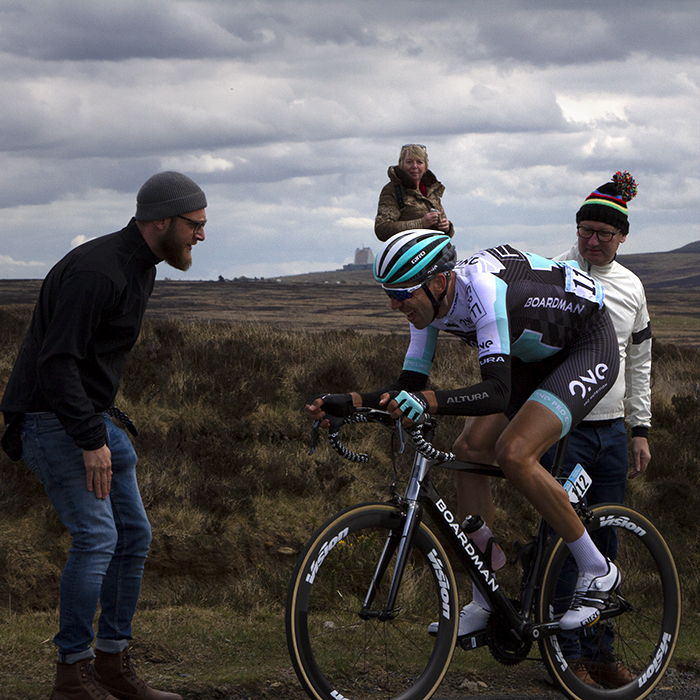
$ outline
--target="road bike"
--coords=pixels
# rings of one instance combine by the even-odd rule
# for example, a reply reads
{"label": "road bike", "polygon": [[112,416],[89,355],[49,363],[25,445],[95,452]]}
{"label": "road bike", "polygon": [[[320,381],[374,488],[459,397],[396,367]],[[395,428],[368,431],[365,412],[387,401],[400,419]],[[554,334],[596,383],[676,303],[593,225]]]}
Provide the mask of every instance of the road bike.
{"label": "road bike", "polygon": [[[673,557],[660,533],[645,516],[621,504],[601,504],[589,509],[575,502],[576,510],[592,536],[615,531],[619,543],[616,562],[621,574],[621,584],[609,597],[597,623],[586,629],[587,640],[609,656],[612,638],[615,657],[633,674],[634,679],[618,689],[590,685],[579,679],[560,649],[558,619],[570,606],[571,590],[562,591],[563,570],[573,562],[563,541],[540,519],[536,536],[511,556],[511,563],[523,568],[518,597],[507,596],[482,553],[461,529],[453,508],[440,496],[428,474],[437,467],[504,477],[498,466],[456,461],[453,454],[437,450],[431,443],[437,422],[431,418],[423,426],[406,429],[381,410],[359,409],[352,417],[334,420],[328,437],[337,453],[352,461],[367,462],[367,455],[354,453],[339,441],[339,424],[377,422],[396,434],[402,447],[409,444],[415,451],[411,473],[402,494],[393,485],[390,501],[365,503],[348,507],[329,518],[312,536],[299,557],[289,585],[286,609],[287,642],[292,662],[302,687],[314,700],[423,700],[431,697],[442,683],[456,647],[466,650],[486,645],[497,661],[510,666],[532,658],[532,646],[536,641],[542,662],[563,694],[573,700],[631,700],[646,697],[663,677],[673,655],[680,624],[680,585]],[[459,600],[455,575],[448,550],[488,600],[493,611],[486,629],[458,640]],[[585,472],[567,479],[559,477],[574,503],[585,488]],[[560,443],[553,472],[563,460],[565,444]],[[427,634],[430,622],[438,621],[436,635]],[[315,423],[312,451],[319,436]]]}

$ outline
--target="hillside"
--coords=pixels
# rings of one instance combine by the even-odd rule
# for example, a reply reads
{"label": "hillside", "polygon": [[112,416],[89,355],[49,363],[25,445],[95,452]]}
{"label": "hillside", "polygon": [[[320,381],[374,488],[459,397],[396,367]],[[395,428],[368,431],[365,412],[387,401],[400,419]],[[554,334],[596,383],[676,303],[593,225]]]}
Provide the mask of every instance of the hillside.
{"label": "hillside", "polygon": [[672,252],[696,253],[700,253],[700,241],[695,241],[697,242],[690,243]]}
{"label": "hillside", "polygon": [[[157,280],[147,311],[147,318],[233,323],[250,322],[287,329],[319,331],[345,329],[362,333],[391,332],[405,333],[406,325],[402,315],[392,311],[386,298],[377,288],[370,270],[352,271],[339,270],[260,280],[182,281]],[[700,345],[700,241],[670,252],[621,256],[620,260],[639,275],[646,287],[648,303],[655,339],[682,345]],[[34,306],[42,280],[0,280],[0,305]]]}
{"label": "hillside", "polygon": [[625,255],[618,256],[619,261],[638,275],[647,289],[669,288],[673,287],[684,288],[700,288],[700,240],[669,252]]}
{"label": "hillside", "polygon": [[[696,241],[680,248],[665,252],[619,255],[618,260],[637,274],[647,288],[700,288],[700,241]],[[347,270],[339,269],[321,272],[313,272],[265,279],[266,282],[317,284],[340,284],[357,285],[374,284],[372,270]],[[34,303],[41,284],[41,280],[0,280],[0,305]],[[253,283],[259,281],[242,277],[233,281],[242,284]],[[167,280],[158,280],[155,286],[172,284]],[[198,282],[182,282],[178,285],[200,284]],[[205,281],[200,283],[208,286],[215,283]]]}
{"label": "hillside", "polygon": [[[667,252],[618,255],[618,261],[637,274],[647,289],[684,288],[700,289],[700,240]],[[283,282],[298,283],[331,283],[360,284],[373,283],[372,272],[368,270],[360,271],[335,270],[326,272],[310,273],[278,278]]]}

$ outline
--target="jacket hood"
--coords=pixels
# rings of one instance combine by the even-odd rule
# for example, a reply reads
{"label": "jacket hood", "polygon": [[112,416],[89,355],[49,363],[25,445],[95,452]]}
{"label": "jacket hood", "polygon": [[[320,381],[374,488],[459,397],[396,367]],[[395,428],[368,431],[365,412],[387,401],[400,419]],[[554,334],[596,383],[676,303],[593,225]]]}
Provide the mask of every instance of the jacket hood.
{"label": "jacket hood", "polygon": [[[387,172],[389,179],[393,182],[397,182],[407,189],[411,190],[415,189],[412,181],[397,164],[389,167]],[[438,182],[437,178],[431,170],[427,170],[420,181],[427,187],[430,187]]]}

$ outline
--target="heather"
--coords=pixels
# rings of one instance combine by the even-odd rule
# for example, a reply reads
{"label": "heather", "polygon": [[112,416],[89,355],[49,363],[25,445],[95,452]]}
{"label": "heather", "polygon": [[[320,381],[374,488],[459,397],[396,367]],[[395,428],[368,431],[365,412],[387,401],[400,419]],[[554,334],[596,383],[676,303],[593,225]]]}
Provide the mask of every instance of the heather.
{"label": "heather", "polygon": [[[139,458],[138,475],[154,534],[141,600],[142,613],[164,611],[177,618],[191,611],[193,620],[221,610],[253,625],[256,619],[282,620],[287,581],[296,556],[314,528],[339,508],[354,502],[386,499],[391,478],[388,434],[367,426],[349,430],[348,444],[373,455],[368,466],[346,463],[323,444],[309,457],[310,424],[302,412],[304,402],[322,392],[377,389],[400,368],[406,342],[404,334],[372,334],[341,330],[313,332],[285,330],[270,325],[148,320],[129,361],[117,404],[133,418],[141,434],[134,440]],[[695,347],[654,344],[652,462],[645,477],[630,482],[627,502],[650,517],[669,543],[681,576],[687,625],[700,611],[700,546],[697,523],[700,499],[700,353]],[[0,611],[13,616],[55,613],[60,574],[70,542],[37,481],[22,463],[12,463],[3,453],[0,464]],[[507,549],[515,539],[524,540],[534,529],[535,515],[506,483],[497,484],[497,531]],[[433,375],[435,387],[462,385],[478,377],[473,354],[459,342],[445,339],[440,347]],[[15,307],[0,307],[0,388],[4,387],[29,319],[29,311]],[[441,420],[437,443],[448,448],[460,427],[457,418]],[[450,474],[437,475],[438,486],[448,500],[454,496]],[[406,475],[407,460],[398,459],[399,478]],[[51,644],[44,644],[40,654],[47,659]]]}

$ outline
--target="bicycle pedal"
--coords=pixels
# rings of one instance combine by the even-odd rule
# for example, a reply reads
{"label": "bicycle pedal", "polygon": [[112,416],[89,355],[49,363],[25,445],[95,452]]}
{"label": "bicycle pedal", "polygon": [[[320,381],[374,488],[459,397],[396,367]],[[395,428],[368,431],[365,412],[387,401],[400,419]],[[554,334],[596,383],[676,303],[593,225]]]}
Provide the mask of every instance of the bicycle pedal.
{"label": "bicycle pedal", "polygon": [[463,650],[468,650],[487,645],[487,634],[486,630],[482,630],[472,634],[464,635],[462,638],[458,637],[457,643]]}

